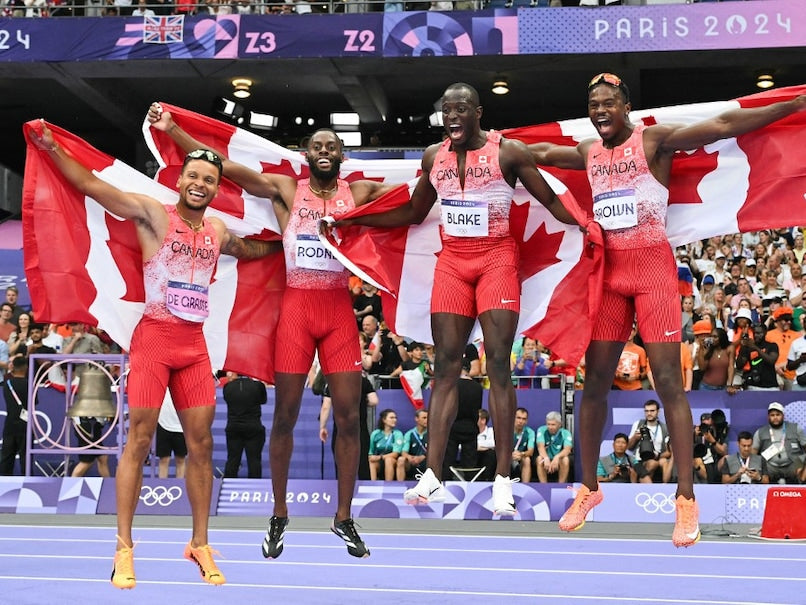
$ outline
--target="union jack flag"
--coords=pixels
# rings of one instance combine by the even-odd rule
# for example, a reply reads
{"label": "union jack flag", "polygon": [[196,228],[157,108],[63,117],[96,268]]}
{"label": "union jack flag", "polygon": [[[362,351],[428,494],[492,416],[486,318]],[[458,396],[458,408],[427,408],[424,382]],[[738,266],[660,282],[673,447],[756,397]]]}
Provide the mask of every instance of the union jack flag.
{"label": "union jack flag", "polygon": [[184,15],[177,15],[173,16],[144,16],[143,43],[167,44],[177,42],[183,42],[183,29]]}

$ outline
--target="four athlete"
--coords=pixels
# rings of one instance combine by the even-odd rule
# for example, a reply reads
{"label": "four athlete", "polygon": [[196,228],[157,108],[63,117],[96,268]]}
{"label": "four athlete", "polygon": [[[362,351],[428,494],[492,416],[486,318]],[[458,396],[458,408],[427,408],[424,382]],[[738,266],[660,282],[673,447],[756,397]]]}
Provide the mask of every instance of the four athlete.
{"label": "four athlete", "polygon": [[[442,251],[437,262],[430,315],[436,353],[434,389],[430,400],[428,469],[403,497],[410,503],[443,501],[446,497],[440,479],[447,434],[457,410],[457,384],[465,346],[477,317],[483,330],[490,389],[490,406],[495,426],[512,426],[516,404],[509,363],[519,312],[518,249],[509,228],[509,207],[517,180],[561,222],[578,223],[547,185],[534,164],[587,170],[594,198],[594,216],[605,232],[606,265],[602,308],[586,355],[587,373],[579,415],[583,485],[559,526],[568,531],[581,528],[589,511],[603,499],[594,475],[609,390],[619,357],[635,318],[653,365],[656,390],[664,405],[674,451],[691,451],[691,414],[679,380],[679,320],[674,259],[664,231],[672,153],[747,132],[806,108],[806,96],[761,108],[736,110],[691,126],[634,126],[630,121],[629,89],[615,74],[596,75],[588,87],[588,114],[600,137],[569,148],[546,144],[526,145],[480,128],[482,110],[476,90],[464,83],[449,85],[441,100],[446,139],[424,151],[421,176],[409,202],[393,211],[351,220],[368,226],[389,227],[420,223],[440,198]],[[212,476],[210,431],[215,398],[209,360],[201,329],[207,293],[219,252],[252,259],[270,253],[277,245],[237,238],[217,219],[203,217],[223,174],[252,194],[271,201],[283,235],[287,280],[277,333],[275,411],[269,447],[275,505],[263,546],[264,557],[275,558],[281,555],[288,515],[285,495],[295,427],[308,370],[316,351],[329,385],[338,432],[335,454],[339,469],[337,510],[332,527],[354,557],[370,556],[349,515],[359,456],[358,406],[361,390],[361,359],[347,283],[348,273],[340,263],[306,251],[318,249],[317,224],[326,215],[336,220],[355,207],[378,198],[394,186],[363,180],[350,184],[338,178],[344,150],[336,132],[322,128],[311,136],[306,155],[311,175],[309,179],[259,173],[207,149],[178,126],[156,103],[147,114],[152,126],[167,133],[188,153],[178,183],[180,201],[170,208],[145,195],[125,193],[99,180],[61,149],[46,126],[32,138],[76,187],[118,216],[134,221],[143,255],[146,310],[132,337],[128,439],[117,470],[118,540],[112,583],[119,588],[134,588],[131,526],[142,479],[142,470],[166,388],[170,388],[188,443],[187,489],[193,512],[193,535],[185,551],[208,583],[224,584],[206,539]],[[690,459],[681,455],[674,545],[689,546],[700,538]],[[498,466],[493,488],[493,507],[496,515],[516,514],[509,472],[512,431],[503,431],[496,439]],[[625,202],[639,209],[630,219],[610,210]],[[185,307],[175,302],[192,296],[199,303]],[[627,171],[609,169],[619,161],[630,167]],[[173,342],[187,343],[179,356]]]}

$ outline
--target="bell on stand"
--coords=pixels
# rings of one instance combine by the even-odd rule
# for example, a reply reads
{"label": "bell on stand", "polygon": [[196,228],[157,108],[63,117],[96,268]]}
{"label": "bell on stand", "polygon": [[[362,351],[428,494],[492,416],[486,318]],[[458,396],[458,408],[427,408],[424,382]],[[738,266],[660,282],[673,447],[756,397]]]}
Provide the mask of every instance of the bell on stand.
{"label": "bell on stand", "polygon": [[113,398],[111,380],[105,372],[97,368],[87,367],[81,374],[77,393],[73,403],[66,412],[69,417],[81,417],[114,418],[117,414],[117,403]]}

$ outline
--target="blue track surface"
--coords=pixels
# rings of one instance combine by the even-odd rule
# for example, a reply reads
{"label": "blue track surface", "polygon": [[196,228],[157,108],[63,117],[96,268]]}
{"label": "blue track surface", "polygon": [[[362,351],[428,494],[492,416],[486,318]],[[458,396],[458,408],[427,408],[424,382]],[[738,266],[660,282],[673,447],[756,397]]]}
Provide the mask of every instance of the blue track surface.
{"label": "blue track surface", "polygon": [[520,602],[547,602],[569,605],[598,603],[647,604],[806,604],[806,545],[802,543],[771,543],[749,539],[733,542],[703,542],[686,550],[675,549],[668,540],[608,539],[560,535],[554,537],[469,535],[434,535],[362,532],[373,556],[360,560],[349,557],[341,541],[329,532],[294,531],[292,519],[281,559],[265,561],[260,554],[261,531],[210,529],[211,544],[223,554],[217,560],[228,581],[222,588],[203,584],[196,567],[181,557],[190,529],[136,528],[135,567],[138,583],[133,591],[120,591],[109,584],[115,530],[105,527],[45,526],[0,526],[0,603],[22,605],[66,603],[73,605],[279,603],[285,605],[336,603],[494,604]]}

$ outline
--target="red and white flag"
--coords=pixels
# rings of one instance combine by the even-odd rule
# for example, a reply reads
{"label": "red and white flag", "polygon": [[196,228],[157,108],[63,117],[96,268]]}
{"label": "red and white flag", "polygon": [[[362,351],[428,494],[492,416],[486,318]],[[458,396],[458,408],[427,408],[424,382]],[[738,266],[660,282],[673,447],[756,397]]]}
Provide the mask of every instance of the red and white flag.
{"label": "red and white flag", "polygon": [[[58,323],[80,321],[104,329],[115,342],[128,349],[133,331],[144,310],[144,291],[141,252],[132,223],[108,213],[96,202],[80,193],[67,182],[46,153],[35,147],[30,140],[30,132],[42,128],[38,120],[24,124],[24,133],[28,141],[23,193],[23,244],[25,269],[36,320]],[[211,313],[204,328],[213,367],[232,370],[273,382],[274,331],[285,281],[282,254],[274,254],[263,259],[245,261],[221,255],[210,290]],[[177,194],[123,163],[97,150],[78,137],[56,126],[48,124],[59,144],[101,179],[121,189],[149,195],[166,204],[176,203]],[[220,206],[215,200],[207,214],[221,218],[230,230],[241,236],[255,236],[266,239],[271,233],[264,231],[267,221],[247,210],[236,214]]]}
{"label": "red and white flag", "polygon": [[[673,162],[667,225],[667,235],[672,245],[676,246],[719,235],[806,224],[806,161],[801,153],[806,129],[806,112],[802,111],[757,130],[734,138],[724,139],[703,148],[677,153]],[[771,90],[729,101],[704,103],[630,111],[632,123],[657,124],[692,124],[740,107],[757,107],[791,99],[806,92],[806,85]],[[542,142],[570,145],[598,136],[588,117],[507,130],[504,135],[529,143]],[[591,192],[585,171],[545,169],[564,182],[583,208],[591,212]]]}
{"label": "red and white flag", "polygon": [[[515,193],[510,212],[510,227],[520,247],[521,310],[518,332],[539,340],[562,358],[574,364],[581,358],[589,339],[601,292],[601,270],[603,259],[601,245],[593,246],[577,227],[561,223],[519,186]],[[370,228],[354,226],[337,230],[322,239],[336,257],[352,271],[382,288],[384,318],[394,332],[421,342],[433,342],[429,317],[431,292],[437,255],[441,248],[439,232],[440,210],[438,201],[420,225],[389,229]],[[406,186],[401,186],[375,201],[351,211],[344,218],[386,212],[406,202],[417,181],[412,181]],[[588,221],[562,183],[545,172],[546,179],[572,214],[583,224]],[[474,341],[482,336],[478,321],[471,337]],[[569,321],[573,321],[574,329],[569,331]]]}
{"label": "red and white flag", "polygon": [[[591,318],[599,301],[601,255],[588,247],[578,228],[559,223],[523,189],[517,190],[512,210],[512,228],[521,243],[522,312],[520,325],[523,332],[539,338],[545,345],[572,362],[582,357],[591,326]],[[423,225],[390,230],[362,230],[359,238],[346,238],[338,256],[350,270],[381,287],[385,320],[394,332],[421,342],[433,342],[430,330],[430,297],[437,252],[441,249],[439,234],[439,208],[437,204]],[[195,139],[223,153],[230,159],[263,173],[285,174],[302,179],[310,175],[303,155],[278,146],[254,134],[195,113],[163,103],[163,110],[171,112],[174,121]],[[380,212],[405,202],[420,170],[420,160],[372,160],[348,159],[343,163],[340,176],[349,181],[366,179],[405,184],[375,202],[357,209],[355,213]],[[186,155],[167,134],[152,128],[145,121],[143,129],[147,143],[163,167],[156,179],[169,186],[176,182],[179,166]],[[266,201],[253,198],[239,188],[222,187],[216,200],[237,215],[253,205],[269,206]],[[546,174],[547,179],[569,208],[575,208],[583,225],[586,220],[561,182]],[[575,322],[575,331],[566,329],[569,317]],[[478,325],[474,337],[481,336]]]}
{"label": "red and white flag", "polygon": [[400,375],[400,383],[402,388],[407,395],[416,410],[420,410],[424,408],[424,400],[422,390],[425,380],[423,373],[418,367],[414,369],[402,371]]}

